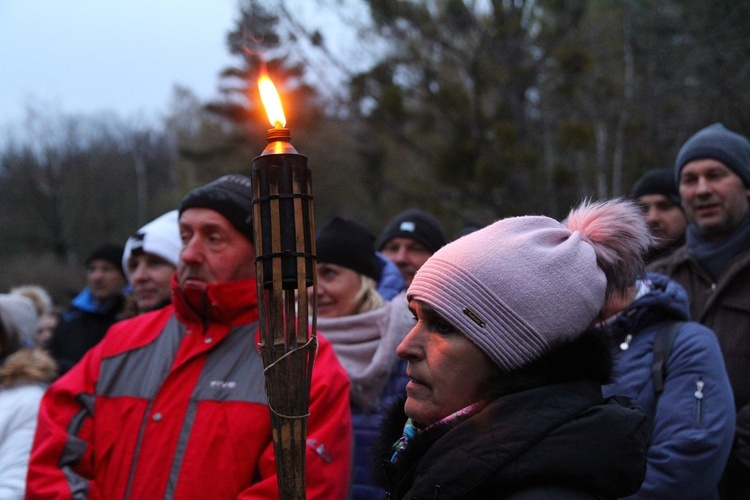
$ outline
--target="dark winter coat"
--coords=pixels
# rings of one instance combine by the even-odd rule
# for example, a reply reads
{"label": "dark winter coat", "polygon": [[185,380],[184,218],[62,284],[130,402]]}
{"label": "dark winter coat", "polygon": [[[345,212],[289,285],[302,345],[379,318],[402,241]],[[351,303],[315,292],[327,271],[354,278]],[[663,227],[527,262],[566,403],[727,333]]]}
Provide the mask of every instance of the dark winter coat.
{"label": "dark winter coat", "polygon": [[436,425],[418,435],[396,463],[391,463],[392,445],[401,435],[406,418],[402,402],[395,405],[384,429],[379,456],[382,469],[381,479],[394,499],[429,499],[574,498],[620,497],[637,491],[643,479],[645,468],[646,427],[644,414],[637,408],[614,399],[603,400],[599,383],[593,380],[577,380],[548,385],[503,396],[458,423]]}
{"label": "dark winter coat", "polygon": [[85,353],[101,341],[110,326],[120,319],[118,315],[122,312],[124,305],[124,295],[117,295],[101,305],[95,300],[87,287],[74,298],[68,310],[64,313],[58,326],[51,340],[49,349],[59,368],[60,375],[65,373],[81,359]]}
{"label": "dark winter coat", "polygon": [[[733,442],[735,417],[732,392],[717,339],[709,328],[694,322],[687,322],[689,316],[687,295],[682,286],[662,275],[649,273],[645,281],[651,290],[638,298],[606,328],[615,341],[616,349],[615,382],[604,387],[604,395],[618,394],[636,399],[652,423],[652,435],[648,453],[647,477],[635,498],[657,498],[704,499],[717,498],[719,481]],[[684,322],[678,331],[668,357],[663,391],[657,401],[652,375],[655,336],[662,334],[664,327],[676,321]]]}
{"label": "dark winter coat", "polygon": [[669,276],[685,288],[690,299],[691,319],[707,326],[715,332],[719,341],[733,391],[736,411],[736,437],[732,456],[743,464],[746,470],[746,474],[750,475],[750,274],[750,250],[743,252],[726,265],[717,281],[712,280],[689,253],[687,246],[683,246],[670,256],[663,260],[656,261],[649,266],[649,270]]}

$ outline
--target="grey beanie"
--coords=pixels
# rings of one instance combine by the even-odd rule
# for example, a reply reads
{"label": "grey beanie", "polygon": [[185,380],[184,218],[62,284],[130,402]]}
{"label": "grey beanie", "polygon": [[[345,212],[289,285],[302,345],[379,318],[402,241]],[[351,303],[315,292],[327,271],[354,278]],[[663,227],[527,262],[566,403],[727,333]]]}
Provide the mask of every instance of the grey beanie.
{"label": "grey beanie", "polygon": [[410,238],[418,242],[428,249],[431,253],[435,253],[439,249],[446,244],[446,239],[444,231],[438,220],[432,216],[418,209],[409,209],[400,213],[388,222],[381,235],[376,246],[378,251],[382,251],[383,247],[392,239],[398,237],[403,237]]}
{"label": "grey beanie", "polygon": [[179,216],[188,208],[208,208],[221,214],[241,233],[250,241],[253,242],[252,201],[253,194],[251,180],[245,176],[231,173],[190,192],[184,197],[179,207]]}
{"label": "grey beanie", "polygon": [[691,161],[706,158],[710,158],[720,161],[741,178],[745,186],[750,187],[750,142],[747,138],[724,127],[723,123],[715,123],[699,131],[684,143],[677,156],[675,163],[675,179],[678,185],[682,168]]}
{"label": "grey beanie", "polygon": [[504,219],[453,241],[431,256],[417,273],[407,293],[408,298],[423,301],[464,334],[506,373],[533,361],[561,341],[574,339],[587,328],[603,306],[607,284],[604,272],[597,265],[597,255],[592,245],[583,239],[580,233],[569,230],[556,220],[541,216],[527,216]]}

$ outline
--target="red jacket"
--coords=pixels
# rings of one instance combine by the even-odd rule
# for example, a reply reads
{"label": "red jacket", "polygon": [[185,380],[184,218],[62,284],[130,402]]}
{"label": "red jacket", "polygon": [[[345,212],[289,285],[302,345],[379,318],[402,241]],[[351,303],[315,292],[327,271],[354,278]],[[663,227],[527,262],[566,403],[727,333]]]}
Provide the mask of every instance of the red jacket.
{"label": "red jacket", "polygon": [[[185,298],[173,282],[173,305],[113,325],[104,339],[69,372],[50,387],[43,399],[29,467],[27,498],[192,498],[279,498],[269,413],[265,391],[262,360],[257,347],[257,304],[255,279],[209,286],[202,295]],[[345,498],[348,491],[352,437],[349,404],[349,382],[330,345],[321,337],[313,372],[307,433],[306,482],[308,499]],[[190,307],[188,303],[206,303],[207,307]],[[204,322],[195,311],[203,309]]]}

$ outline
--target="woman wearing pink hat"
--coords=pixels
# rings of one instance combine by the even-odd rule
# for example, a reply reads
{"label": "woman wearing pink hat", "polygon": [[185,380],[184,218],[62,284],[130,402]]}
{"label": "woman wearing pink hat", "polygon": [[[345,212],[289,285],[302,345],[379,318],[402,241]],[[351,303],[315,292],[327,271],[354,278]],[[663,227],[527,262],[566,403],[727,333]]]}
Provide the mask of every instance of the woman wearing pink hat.
{"label": "woman wearing pink hat", "polygon": [[397,354],[408,362],[405,403],[394,406],[381,436],[379,482],[389,490],[392,499],[617,498],[636,492],[644,478],[647,434],[644,413],[628,401],[602,398],[601,386],[612,377],[612,356],[607,339],[589,329],[613,287],[604,272],[622,265],[618,246],[633,246],[638,253],[651,241],[637,207],[628,201],[585,203],[569,215],[566,225],[545,216],[506,218],[457,240],[437,251],[417,273],[406,295],[418,322],[397,348]]}

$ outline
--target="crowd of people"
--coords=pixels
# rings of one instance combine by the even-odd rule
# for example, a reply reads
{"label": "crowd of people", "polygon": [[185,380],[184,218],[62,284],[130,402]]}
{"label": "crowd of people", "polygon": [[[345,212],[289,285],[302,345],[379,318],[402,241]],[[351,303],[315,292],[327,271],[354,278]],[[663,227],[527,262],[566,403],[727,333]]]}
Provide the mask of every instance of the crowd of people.
{"label": "crowd of people", "polygon": [[[504,218],[487,225],[471,223],[449,240],[438,218],[417,206],[396,214],[376,236],[364,225],[342,214],[326,220],[315,233],[315,293],[318,345],[313,368],[306,428],[305,479],[308,499],[640,498],[750,499],[750,344],[743,336],[750,326],[750,140],[717,122],[695,133],[680,149],[673,168],[657,168],[640,177],[625,198],[580,202],[562,221],[539,215]],[[85,286],[63,311],[40,285],[20,285],[0,295],[0,498],[277,498],[279,494],[270,413],[260,352],[251,179],[229,174],[187,193],[178,206],[135,231],[123,244],[106,242],[92,249],[85,261]]]}

